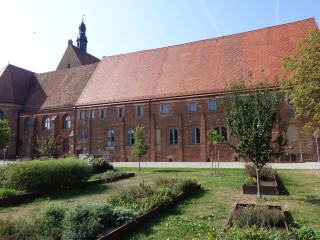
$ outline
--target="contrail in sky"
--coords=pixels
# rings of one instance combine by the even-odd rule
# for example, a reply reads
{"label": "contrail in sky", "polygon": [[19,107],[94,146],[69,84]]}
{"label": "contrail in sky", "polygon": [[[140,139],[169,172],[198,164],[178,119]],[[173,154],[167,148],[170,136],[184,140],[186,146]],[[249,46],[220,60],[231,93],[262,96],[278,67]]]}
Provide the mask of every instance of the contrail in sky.
{"label": "contrail in sky", "polygon": [[281,0],[276,0],[276,25],[280,24],[279,23],[279,1]]}
{"label": "contrail in sky", "polygon": [[199,0],[206,14],[213,26],[219,37],[221,36],[220,32],[213,18],[208,10],[208,9],[204,3],[203,0]]}

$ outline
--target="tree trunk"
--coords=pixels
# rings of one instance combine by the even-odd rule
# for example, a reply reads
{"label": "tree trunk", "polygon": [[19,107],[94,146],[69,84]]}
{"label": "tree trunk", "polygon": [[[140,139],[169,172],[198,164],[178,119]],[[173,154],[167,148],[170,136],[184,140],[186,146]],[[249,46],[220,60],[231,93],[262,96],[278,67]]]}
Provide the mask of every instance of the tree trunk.
{"label": "tree trunk", "polygon": [[260,172],[259,174],[260,170],[259,171],[257,167],[256,169],[256,173],[257,181],[257,198],[260,199],[262,198],[262,196],[260,192]]}

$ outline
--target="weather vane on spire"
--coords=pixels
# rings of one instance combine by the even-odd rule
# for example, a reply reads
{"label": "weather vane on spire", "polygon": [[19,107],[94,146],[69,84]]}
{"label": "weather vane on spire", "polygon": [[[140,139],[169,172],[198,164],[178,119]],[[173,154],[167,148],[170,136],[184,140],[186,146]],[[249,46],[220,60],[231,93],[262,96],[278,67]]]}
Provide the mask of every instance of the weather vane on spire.
{"label": "weather vane on spire", "polygon": [[85,14],[82,14],[82,22],[84,20]]}

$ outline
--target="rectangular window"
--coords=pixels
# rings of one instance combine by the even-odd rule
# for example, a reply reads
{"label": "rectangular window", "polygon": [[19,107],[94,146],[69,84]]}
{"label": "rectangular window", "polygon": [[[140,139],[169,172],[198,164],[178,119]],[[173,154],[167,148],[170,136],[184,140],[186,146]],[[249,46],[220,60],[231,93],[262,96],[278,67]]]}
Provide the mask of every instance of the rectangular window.
{"label": "rectangular window", "polygon": [[191,144],[196,145],[196,144],[200,144],[200,129],[198,128],[192,128],[190,134],[191,132],[190,140]]}
{"label": "rectangular window", "polygon": [[100,119],[104,119],[105,117],[105,109],[101,109],[100,112]]}
{"label": "rectangular window", "polygon": [[216,109],[216,101],[214,100],[209,100],[209,111],[215,111]]}
{"label": "rectangular window", "polygon": [[89,113],[89,119],[94,119],[94,112],[95,114],[94,110],[90,110]]}
{"label": "rectangular window", "polygon": [[80,133],[80,139],[84,139],[87,138],[87,134],[86,130],[81,130]]}
{"label": "rectangular window", "polygon": [[170,145],[174,145],[178,144],[178,132],[176,128],[173,128],[169,130],[169,143]]}
{"label": "rectangular window", "polygon": [[167,104],[161,104],[160,106],[160,110],[161,114],[166,114],[168,111]]}
{"label": "rectangular window", "polygon": [[142,116],[143,114],[143,107],[142,106],[138,106],[137,109],[137,114],[138,116]]}
{"label": "rectangular window", "polygon": [[189,102],[189,111],[192,112],[196,112],[196,102]]}
{"label": "rectangular window", "polygon": [[124,117],[124,108],[119,108],[118,111],[118,116],[120,117]]}
{"label": "rectangular window", "polygon": [[84,120],[84,111],[80,111],[79,114],[79,118],[80,120]]}

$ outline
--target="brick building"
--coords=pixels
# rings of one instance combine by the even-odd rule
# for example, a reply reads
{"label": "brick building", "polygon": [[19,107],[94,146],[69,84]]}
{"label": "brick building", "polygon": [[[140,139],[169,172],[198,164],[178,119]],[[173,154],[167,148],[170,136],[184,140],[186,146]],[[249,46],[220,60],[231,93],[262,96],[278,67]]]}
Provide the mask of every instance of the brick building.
{"label": "brick building", "polygon": [[[207,130],[214,128],[229,139],[228,129],[224,122],[223,111],[223,99],[225,92],[225,84],[238,76],[241,71],[250,71],[257,77],[263,68],[266,79],[271,81],[276,76],[281,76],[282,72],[283,57],[291,55],[299,39],[306,37],[309,31],[318,28],[316,21],[312,18],[300,21],[233,35],[210,39],[157,49],[142,51],[114,56],[105,56],[101,60],[87,53],[86,25],[82,22],[79,27],[79,34],[76,47],[70,39],[67,48],[56,70],[39,74],[8,64],[0,73],[0,118],[5,118],[9,120],[13,136],[8,148],[9,157],[38,155],[35,146],[37,141],[51,137],[57,139],[58,155],[75,155],[81,153],[108,154],[116,161],[133,161],[131,154],[131,147],[134,141],[132,134],[137,125],[144,126],[144,133],[150,149],[144,161],[208,161],[212,150],[206,134]],[[303,121],[293,119],[293,113],[287,134],[288,144],[287,155],[281,160],[301,161],[311,161],[317,159],[315,138],[302,131]],[[222,161],[234,161],[234,153],[221,143],[218,147]],[[286,108],[293,112],[293,107],[288,104]]]}

